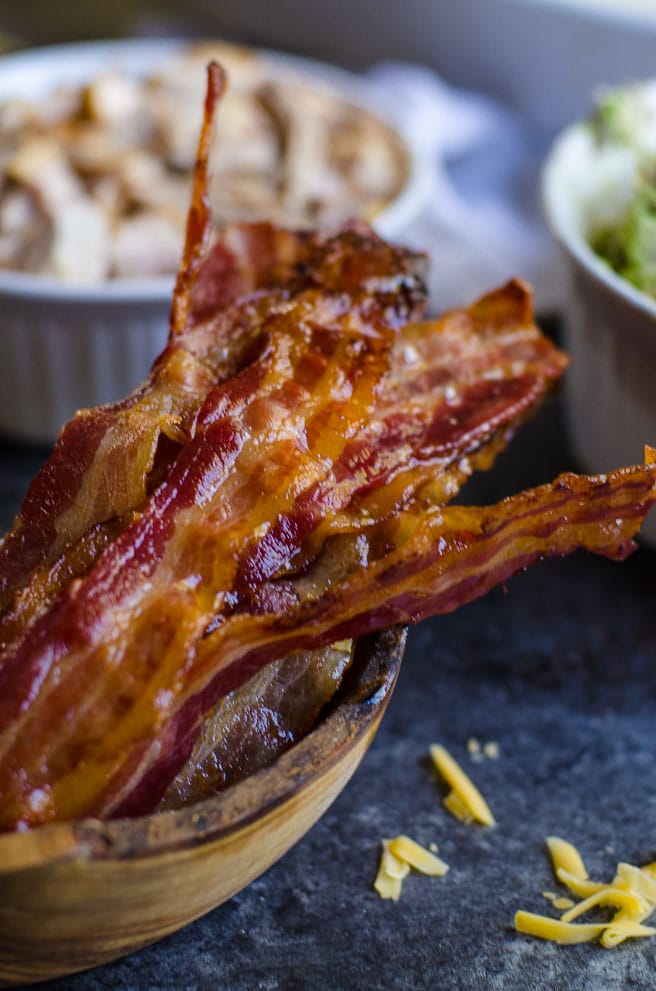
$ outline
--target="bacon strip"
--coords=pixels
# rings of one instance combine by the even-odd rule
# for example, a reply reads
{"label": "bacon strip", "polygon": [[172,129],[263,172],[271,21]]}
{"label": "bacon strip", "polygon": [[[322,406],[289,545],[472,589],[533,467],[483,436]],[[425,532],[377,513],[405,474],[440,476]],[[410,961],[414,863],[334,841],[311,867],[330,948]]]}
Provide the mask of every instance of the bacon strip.
{"label": "bacon strip", "polygon": [[[2,745],[8,754],[18,733],[36,742],[38,733],[26,723],[41,718],[44,726],[56,719],[57,705],[75,693],[74,682],[94,685],[87,706],[117,672],[155,664],[154,653],[175,681],[175,661],[193,654],[195,642],[225,612],[243,605],[297,551],[319,522],[333,519],[336,529],[362,517],[362,506],[351,496],[370,491],[396,473],[413,473],[413,487],[450,466],[450,492],[467,473],[462,458],[472,449],[486,452],[495,444],[495,433],[534,405],[564,366],[565,358],[539,334],[530,317],[530,295],[522,285],[515,284],[477,303],[470,312],[424,326],[415,374],[404,383],[398,371],[381,395],[379,387],[393,341],[387,325],[391,303],[385,290],[379,304],[380,337],[372,336],[376,296],[357,297],[305,292],[284,320],[276,313],[269,319],[270,350],[230,382],[213,391],[198,416],[195,435],[182,450],[168,476],[141,514],[105,551],[87,581],[73,583],[61,601],[5,657],[0,676],[0,719],[7,720]],[[329,346],[332,371],[323,384],[324,413],[313,421],[306,397],[297,426],[309,446],[285,474],[267,467],[276,448],[275,462],[289,468],[289,437],[273,448],[251,438],[276,429],[265,399],[275,393],[286,423],[299,396],[283,373],[291,348],[296,347],[295,365],[302,381],[313,377],[310,341]],[[150,689],[147,682],[135,685],[133,718],[157,723],[162,715],[158,692]],[[348,383],[348,368],[361,366],[360,386],[336,406],[341,422],[322,439],[336,412],[333,396]],[[479,389],[476,408],[453,418],[452,411],[465,409],[473,374],[480,385],[483,362],[490,377],[485,403]],[[38,704],[12,725],[12,713],[43,681]],[[47,699],[48,671],[58,665],[52,700]],[[94,710],[93,734],[99,734],[104,723]],[[415,410],[406,411],[408,391],[413,394]],[[129,693],[124,687],[117,693],[124,708]],[[320,470],[312,480],[312,450]],[[173,629],[164,631],[163,615],[171,617]],[[315,325],[331,328],[317,339]],[[253,459],[243,455],[249,436]],[[426,400],[419,409],[421,377]],[[450,387],[438,389],[435,379],[441,377]],[[353,444],[364,458],[353,461]],[[270,487],[275,501],[263,498]],[[371,378],[373,354],[379,357]]]}
{"label": "bacon strip", "polygon": [[[115,691],[111,685],[122,669],[128,681],[157,666],[177,683],[182,675],[174,672],[231,591],[236,562],[261,528],[287,510],[299,495],[330,471],[348,439],[370,418],[390,358],[395,307],[403,312],[403,298],[390,297],[387,283],[379,293],[350,294],[309,291],[283,317],[275,313],[268,322],[267,345],[259,359],[234,378],[211,392],[197,417],[194,437],[183,447],[168,476],[152,496],[142,514],[102,555],[86,581],[74,583],[13,651],[6,652],[0,674],[0,722],[5,771],[13,765],[9,752],[20,734],[25,741],[26,723],[65,697],[85,682],[90,686],[80,717],[84,720],[96,694]],[[139,704],[144,719],[161,721],[168,689],[148,687]],[[101,732],[102,721],[94,709],[93,734]],[[13,717],[22,707],[29,707],[17,720]],[[121,690],[124,705],[130,690]]]}
{"label": "bacon strip", "polygon": [[211,223],[208,201],[210,140],[215,108],[225,88],[225,75],[217,64],[209,66],[205,112],[199,140],[193,190],[182,261],[171,308],[168,346],[156,361],[147,380],[126,398],[114,405],[82,411],[64,427],[51,456],[30,487],[16,521],[0,544],[0,615],[11,607],[13,597],[29,583],[37,570],[54,564],[89,528],[142,507],[163,449],[172,459],[176,446],[187,441],[200,405],[213,386],[238,372],[249,359],[250,349],[272,311],[284,312],[289,299],[310,288],[349,292],[386,284],[389,295],[402,294],[413,305],[403,312],[406,319],[420,315],[425,301],[424,258],[416,253],[390,248],[364,225],[354,223],[332,239],[317,233],[281,231],[269,224],[239,225],[225,232],[209,254],[205,254]]}
{"label": "bacon strip", "polygon": [[[432,504],[449,502],[469,474],[484,461],[491,462],[491,453],[506,444],[521,420],[539,404],[547,388],[563,372],[568,359],[540,333],[533,321],[530,290],[516,280],[477,301],[469,310],[453,312],[436,321],[402,327],[395,340],[391,370],[369,423],[346,446],[334,470],[297,502],[292,516],[276,523],[243,562],[237,585],[242,591],[255,587],[262,574],[258,563],[266,554],[270,578],[274,559],[286,563],[290,552],[289,533],[293,522],[296,544],[300,532],[315,531],[302,550],[305,560],[312,560],[330,533],[354,529],[387,517],[409,502],[418,489],[430,483]],[[130,519],[124,521],[112,520],[104,526],[95,526],[50,566],[37,570],[0,621],[0,640],[6,649],[75,577],[82,577],[109,541],[115,539]]]}
{"label": "bacon strip", "polygon": [[391,248],[359,224],[332,236],[290,234],[262,225],[233,229],[204,257],[208,227],[207,156],[212,110],[225,81],[211,70],[187,242],[171,315],[170,341],[144,386],[121,404],[80,415],[62,434],[53,456],[30,491],[15,526],[0,547],[0,590],[7,647],[0,658],[0,829],[83,815],[135,814],[152,808],[189,753],[205,713],[223,696],[274,659],[386,626],[452,610],[543,556],[559,556],[578,547],[621,558],[656,494],[654,466],[636,467],[601,478],[567,477],[488,509],[442,508],[473,468],[490,459],[563,371],[566,360],[534,327],[527,288],[516,282],[439,322],[405,326],[423,306],[422,260],[411,252]]}
{"label": "bacon strip", "polygon": [[205,712],[221,697],[245,682],[270,661],[294,651],[320,647],[345,637],[356,637],[398,624],[414,624],[428,617],[448,613],[480,597],[538,561],[564,556],[579,548],[620,561],[634,549],[633,538],[656,499],[656,465],[652,463],[593,477],[564,474],[550,484],[515,495],[490,508],[450,506],[428,514],[424,511],[404,512],[385,526],[371,528],[373,533],[336,537],[327,574],[319,561],[316,572],[295,581],[278,580],[262,595],[263,613],[233,615],[199,645],[191,678],[195,681],[196,694],[190,694],[159,738],[149,743],[150,769],[135,778],[131,792],[108,789],[102,797],[104,814],[136,815],[153,809],[171,776],[188,755]]}
{"label": "bacon strip", "polygon": [[447,504],[475,467],[490,465],[494,453],[507,444],[518,425],[540,404],[550,386],[562,375],[570,360],[540,333],[533,320],[531,291],[521,281],[515,280],[484,296],[467,309],[454,311],[435,321],[412,324],[402,329],[395,343],[391,373],[368,428],[347,446],[332,479],[333,491],[348,486],[351,499],[342,511],[327,516],[304,547],[305,559],[311,561],[329,535],[339,530],[355,530],[386,518],[408,503],[420,488],[429,484],[431,505]]}
{"label": "bacon strip", "polygon": [[209,162],[212,134],[216,108],[227,87],[227,79],[224,69],[215,62],[210,62],[207,72],[207,85],[204,110],[195,162],[191,203],[187,217],[183,255],[173,295],[170,318],[170,340],[184,333],[189,324],[192,293],[201,264],[208,248],[212,217],[209,201]]}
{"label": "bacon strip", "polygon": [[[366,535],[339,537],[336,541],[359,541],[357,566],[329,581],[320,576],[321,592],[307,595],[308,578],[272,581],[262,600],[266,613],[232,616],[206,638],[182,666],[175,662],[165,679],[161,659],[185,614],[181,589],[172,594],[155,638],[152,626],[142,646],[151,655],[138,671],[122,671],[114,691],[103,692],[102,709],[71,713],[71,685],[55,686],[45,699],[27,709],[0,770],[1,822],[6,829],[20,821],[39,822],[57,815],[132,813],[150,808],[187,752],[205,711],[219,698],[275,657],[402,622],[416,622],[426,616],[449,611],[477,597],[542,557],[565,555],[578,547],[619,559],[632,549],[631,539],[656,498],[656,469],[651,466],[627,469],[596,478],[563,475],[551,485],[513,497],[490,509],[452,506],[430,514],[407,511]],[[149,687],[153,706],[163,718],[146,722],[126,702],[131,678],[155,678]],[[89,691],[109,661],[106,654],[88,675]],[[347,548],[343,543],[337,558],[343,561]],[[73,677],[69,664],[58,672]]]}

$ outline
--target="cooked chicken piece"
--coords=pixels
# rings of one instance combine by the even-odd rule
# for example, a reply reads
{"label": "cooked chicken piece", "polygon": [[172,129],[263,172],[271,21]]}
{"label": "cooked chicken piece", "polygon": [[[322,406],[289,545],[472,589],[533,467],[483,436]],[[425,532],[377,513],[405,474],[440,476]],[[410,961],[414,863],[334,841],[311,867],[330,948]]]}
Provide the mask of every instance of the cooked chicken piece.
{"label": "cooked chicken piece", "polygon": [[84,187],[71,165],[65,153],[58,143],[45,137],[36,137],[21,146],[7,164],[6,171],[9,178],[31,190],[48,214],[55,214],[75,200],[84,197]]}
{"label": "cooked chicken piece", "polygon": [[43,271],[65,281],[73,281],[83,283],[95,283],[108,278],[111,261],[111,236],[108,221],[102,208],[89,199],[78,197],[53,214],[53,232],[49,260]]}
{"label": "cooked chicken piece", "polygon": [[[34,102],[19,97],[0,104],[0,173],[12,183],[0,183],[0,202],[11,185],[22,187],[35,201],[40,223],[36,232],[31,224],[25,237],[0,235],[0,266],[53,274],[66,271],[66,278],[82,281],[98,278],[127,278],[155,272],[170,258],[169,274],[175,271],[181,250],[197,133],[200,125],[206,64],[214,57],[224,64],[230,77],[230,88],[222,107],[220,134],[213,143],[213,216],[217,229],[236,221],[265,219],[290,226],[330,228],[352,217],[373,218],[397,193],[407,178],[407,157],[392,129],[360,109],[351,107],[332,91],[306,85],[308,79],[252,51],[218,43],[192,46],[144,78],[121,71],[103,72],[86,85],[62,87]],[[131,214],[143,212],[160,214],[163,241],[154,256],[135,268],[133,240],[140,230],[149,236],[142,246],[141,260],[151,252],[153,222],[132,224]],[[93,241],[88,259],[81,260],[79,274],[68,255],[75,230],[87,229]],[[107,229],[122,240],[113,253],[119,261],[112,265],[102,244]],[[73,218],[60,219],[73,201],[87,199],[88,208],[75,207]],[[174,253],[169,242],[176,227],[178,248]]]}
{"label": "cooked chicken piece", "polygon": [[114,236],[111,257],[111,273],[118,277],[140,277],[166,274],[174,270],[180,259],[181,249],[180,232],[178,226],[166,217],[151,211],[146,211],[123,219],[117,226]]}

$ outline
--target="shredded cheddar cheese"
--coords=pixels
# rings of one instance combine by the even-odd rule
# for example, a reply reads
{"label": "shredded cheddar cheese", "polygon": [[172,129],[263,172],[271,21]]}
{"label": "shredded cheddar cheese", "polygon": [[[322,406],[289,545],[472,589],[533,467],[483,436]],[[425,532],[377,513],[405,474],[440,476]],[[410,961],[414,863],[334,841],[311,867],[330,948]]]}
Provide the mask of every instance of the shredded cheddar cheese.
{"label": "shredded cheddar cheese", "polygon": [[553,900],[553,907],[561,911],[566,910],[572,908],[575,904],[571,898],[565,897],[555,897]]}
{"label": "shredded cheddar cheese", "polygon": [[382,841],[382,851],[380,863],[374,887],[382,899],[396,900],[400,897],[403,880],[412,869],[429,876],[443,876],[449,869],[448,865],[433,853],[406,835],[402,834],[393,839]]}
{"label": "shredded cheddar cheese", "polygon": [[559,867],[556,871],[556,875],[559,881],[567,887],[579,898],[585,898],[601,890],[606,886],[602,883],[592,881],[588,879],[582,879],[575,875]]}
{"label": "shredded cheddar cheese", "polygon": [[433,853],[423,847],[415,841],[404,835],[401,835],[390,841],[389,847],[394,856],[417,871],[430,876],[443,876],[448,870],[448,865]]}
{"label": "shredded cheddar cheese", "polygon": [[468,753],[472,761],[477,763],[481,762],[485,759],[497,759],[499,756],[499,744],[495,741],[489,741],[482,744],[476,737],[470,737],[467,741],[466,745]]}
{"label": "shredded cheddar cheese", "polygon": [[[571,899],[555,897],[552,892],[543,892],[556,909],[566,909],[558,919],[523,911],[516,912],[515,927],[517,931],[544,939],[566,944],[590,941],[598,938],[604,948],[613,948],[628,938],[644,937],[656,935],[656,929],[643,924],[656,909],[656,872],[654,863],[641,868],[627,863],[619,863],[613,880],[607,884],[590,880],[582,858],[574,846],[558,837],[548,837],[547,843],[556,877],[580,900],[575,904]],[[585,923],[576,921],[587,912],[600,907],[611,907],[615,910],[611,919],[605,922]]]}
{"label": "shredded cheddar cheese", "polygon": [[390,899],[396,901],[400,897],[403,878],[408,874],[410,869],[409,865],[394,855],[390,849],[390,841],[383,839],[382,844],[383,849],[378,873],[373,886],[382,899]]}
{"label": "shredded cheddar cheese", "polygon": [[496,823],[489,807],[481,794],[471,780],[443,746],[436,744],[432,744],[429,749],[434,766],[451,788],[450,792],[444,801],[445,806],[454,816],[465,820],[472,819],[482,824],[491,826]]}
{"label": "shredded cheddar cheese", "polygon": [[558,837],[550,836],[546,841],[552,860],[554,870],[557,874],[560,868],[577,878],[586,880],[589,876],[582,859],[577,849],[570,843]]}
{"label": "shredded cheddar cheese", "polygon": [[613,948],[628,938],[644,937],[651,936],[656,934],[656,928],[645,926],[636,921],[628,920],[623,921],[614,921],[606,927],[601,937],[601,944],[606,948]]}
{"label": "shredded cheddar cheese", "polygon": [[[608,884],[591,879],[581,855],[574,845],[558,836],[549,836],[546,841],[556,878],[574,898],[546,890],[541,893],[561,915],[557,918],[521,910],[515,913],[514,924],[517,932],[566,945],[598,940],[603,948],[612,948],[631,938],[642,938],[656,935],[656,928],[645,924],[656,910],[656,861],[638,867],[624,862],[618,863],[614,877]],[[382,840],[382,855],[374,886],[381,898],[396,900],[400,897],[403,881],[412,869],[429,876],[444,876],[450,867],[436,855],[438,846],[432,842],[427,849],[402,833],[393,839]],[[433,743],[429,750],[435,768],[450,788],[443,804],[455,817],[467,822],[475,821],[487,825],[495,825],[495,820],[484,798],[468,776],[443,746]],[[484,755],[493,758],[499,754],[496,745],[482,745],[473,737],[466,743],[471,760],[478,761]],[[581,921],[588,912],[611,909],[612,915],[604,921]]]}
{"label": "shredded cheddar cheese", "polygon": [[565,923],[560,920],[524,911],[518,911],[515,916],[515,928],[519,932],[564,944],[572,944],[589,941],[601,935],[606,927],[605,924],[581,924]]}
{"label": "shredded cheddar cheese", "polygon": [[490,759],[494,760],[498,759],[500,751],[498,743],[495,741],[489,741],[484,744],[483,749],[484,756]]}
{"label": "shredded cheddar cheese", "polygon": [[598,906],[613,906],[627,910],[629,918],[635,918],[644,914],[648,909],[646,902],[638,895],[632,892],[619,889],[613,886],[609,886],[592,895],[575,905],[561,916],[562,920],[566,922],[571,922],[591,909]]}

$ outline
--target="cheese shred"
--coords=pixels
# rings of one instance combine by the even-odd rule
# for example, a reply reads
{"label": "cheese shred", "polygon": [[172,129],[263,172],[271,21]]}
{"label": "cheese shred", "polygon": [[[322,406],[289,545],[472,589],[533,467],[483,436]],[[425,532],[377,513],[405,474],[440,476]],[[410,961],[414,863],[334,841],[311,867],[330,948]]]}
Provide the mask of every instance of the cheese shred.
{"label": "cheese shred", "polygon": [[[555,908],[567,908],[558,919],[523,911],[516,912],[515,927],[518,932],[564,944],[580,943],[598,939],[604,948],[612,948],[629,938],[656,936],[656,929],[643,924],[656,909],[656,872],[654,863],[641,868],[627,863],[619,863],[613,880],[607,884],[590,880],[582,858],[575,846],[558,837],[547,837],[547,844],[556,876],[580,901],[574,903],[569,899],[562,899],[544,892]],[[575,921],[588,912],[601,907],[612,907],[615,911],[609,921],[592,923]]]}
{"label": "cheese shred", "polygon": [[433,853],[423,847],[415,841],[404,835],[401,835],[389,842],[389,849],[396,858],[418,871],[429,876],[442,876],[448,872],[448,865]]}
{"label": "cheese shred", "polygon": [[579,879],[584,880],[589,877],[587,870],[581,857],[577,849],[570,843],[558,837],[550,836],[546,841],[552,860],[554,870],[557,875],[559,869],[566,871],[571,875]]}
{"label": "cheese shred", "polygon": [[491,826],[495,824],[495,820],[490,809],[482,795],[467,775],[443,746],[436,744],[432,744],[429,749],[431,758],[436,769],[448,784],[451,790],[444,801],[445,807],[455,816],[466,821],[472,819],[484,825]]}
{"label": "cheese shred", "polygon": [[403,878],[408,874],[410,869],[409,865],[393,854],[390,848],[390,841],[383,839],[380,865],[374,885],[375,889],[383,899],[390,899],[396,901],[400,897]]}
{"label": "cheese shred", "polygon": [[523,911],[518,911],[515,916],[515,927],[517,931],[540,938],[564,944],[572,944],[589,941],[601,936],[605,928],[605,924],[582,924],[566,923],[550,917]]}
{"label": "cheese shred", "polygon": [[448,865],[433,853],[406,835],[402,834],[393,839],[383,839],[382,844],[382,853],[378,871],[374,884],[374,888],[382,898],[396,901],[400,897],[403,880],[412,869],[429,876],[443,876],[449,869]]}

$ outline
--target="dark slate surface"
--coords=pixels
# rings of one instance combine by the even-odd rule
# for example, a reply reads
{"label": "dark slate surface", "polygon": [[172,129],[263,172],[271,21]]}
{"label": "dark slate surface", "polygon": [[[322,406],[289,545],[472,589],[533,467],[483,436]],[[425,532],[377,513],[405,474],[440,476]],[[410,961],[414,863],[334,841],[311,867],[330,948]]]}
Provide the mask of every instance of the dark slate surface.
{"label": "dark slate surface", "polygon": [[[557,889],[544,848],[544,837],[555,832],[578,844],[593,874],[610,879],[619,858],[639,864],[656,858],[656,624],[654,620],[655,555],[643,549],[622,565],[580,555],[539,566],[482,601],[413,630],[396,692],[374,743],[353,780],[317,826],[269,872],[223,906],[181,932],[126,959],[88,973],[40,986],[55,991],[106,991],[110,989],[268,991],[395,989],[602,991],[656,988],[656,939],[633,942],[610,952],[593,945],[563,948],[514,934],[511,923],[515,909],[550,911],[540,892]],[[548,479],[569,465],[559,400],[554,398],[470,496],[482,501]],[[410,876],[398,903],[381,901],[373,890],[380,838],[403,831],[425,844],[435,841],[452,869],[443,880]],[[492,830],[458,823],[441,806],[441,792],[427,762],[427,745],[442,741],[471,772],[494,809],[499,824]],[[42,452],[0,447],[3,517],[6,522]],[[467,755],[466,740],[471,737],[499,742],[500,758],[474,764]]]}

